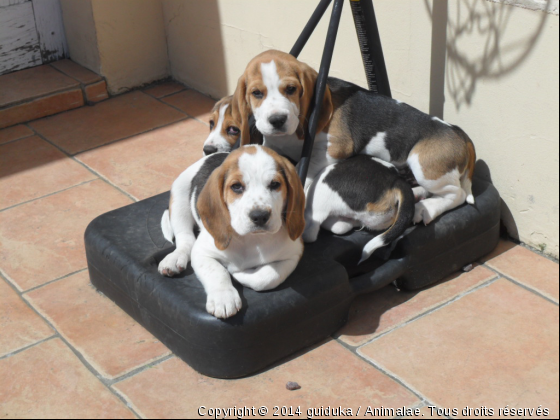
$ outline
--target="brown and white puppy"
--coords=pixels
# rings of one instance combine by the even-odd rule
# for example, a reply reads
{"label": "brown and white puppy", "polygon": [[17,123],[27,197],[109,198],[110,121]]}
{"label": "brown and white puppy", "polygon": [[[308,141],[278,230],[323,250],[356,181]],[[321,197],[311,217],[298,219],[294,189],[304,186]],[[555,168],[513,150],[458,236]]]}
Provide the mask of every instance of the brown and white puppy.
{"label": "brown and white puppy", "polygon": [[[419,185],[415,190],[416,197],[425,199],[416,204],[414,222],[427,224],[443,213],[467,202],[475,204],[471,189],[476,155],[473,143],[463,130],[396,100],[372,92],[336,78],[329,78],[322,109],[305,187],[306,193],[317,174],[330,165],[357,154],[364,154],[379,158],[398,167],[409,166]],[[232,103],[232,113],[240,113],[242,144],[250,141],[245,124],[248,115],[254,115],[257,127],[265,137],[263,144],[297,161],[301,154],[311,98],[317,75],[315,71],[288,54],[277,51],[268,51],[253,59],[240,79]],[[296,114],[298,122],[296,127],[295,118]]]}
{"label": "brown and white puppy", "polygon": [[[158,268],[161,274],[171,276],[184,270],[190,260],[197,276],[203,285],[207,294],[207,312],[219,318],[227,318],[236,314],[241,308],[241,299],[231,280],[230,275],[244,286],[260,291],[273,289],[283,282],[296,267],[303,253],[303,241],[305,196],[299,179],[292,164],[286,159],[269,149],[254,144],[237,149],[230,153],[216,153],[203,158],[183,172],[173,184],[171,191],[170,207],[162,216],[162,229],[166,239],[176,243],[176,249],[161,261]],[[200,229],[199,237],[195,238],[194,229],[196,224]]]}
{"label": "brown and white puppy", "polygon": [[[232,114],[232,96],[228,96],[223,98],[215,104],[209,121],[210,129],[210,133],[203,145],[203,155],[206,156],[214,153],[223,152],[229,152],[235,147],[239,140],[240,134],[241,121],[236,119]],[[262,144],[262,135],[254,128],[249,130],[251,138],[250,143],[255,144]]]}
{"label": "brown and white puppy", "polygon": [[209,123],[210,125],[210,133],[203,145],[203,152],[204,156],[219,152],[228,152],[232,150],[240,135],[239,122],[233,120],[231,109],[232,96],[227,96],[218,101],[213,108]]}

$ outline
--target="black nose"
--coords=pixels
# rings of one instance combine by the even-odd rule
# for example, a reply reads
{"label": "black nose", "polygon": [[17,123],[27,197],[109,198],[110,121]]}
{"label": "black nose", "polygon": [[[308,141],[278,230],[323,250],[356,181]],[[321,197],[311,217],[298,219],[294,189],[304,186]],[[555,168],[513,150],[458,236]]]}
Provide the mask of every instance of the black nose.
{"label": "black nose", "polygon": [[269,122],[274,128],[279,129],[283,127],[287,120],[287,115],[279,114],[275,114],[270,117],[269,118]]}
{"label": "black nose", "polygon": [[253,222],[256,226],[264,226],[268,221],[272,212],[265,210],[254,210],[250,212],[249,217]]}
{"label": "black nose", "polygon": [[217,147],[211,145],[207,145],[203,147],[203,153],[206,155],[208,155],[216,153],[218,151]]}

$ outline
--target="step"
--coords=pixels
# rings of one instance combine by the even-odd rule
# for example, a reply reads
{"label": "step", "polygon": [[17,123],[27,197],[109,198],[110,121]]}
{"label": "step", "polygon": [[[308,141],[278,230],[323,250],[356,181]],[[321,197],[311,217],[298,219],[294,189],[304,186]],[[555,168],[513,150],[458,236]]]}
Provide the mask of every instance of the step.
{"label": "step", "polygon": [[17,124],[22,123],[101,101],[108,98],[106,82],[102,77],[70,60],[67,59],[7,74],[0,76],[0,128],[8,127]]}

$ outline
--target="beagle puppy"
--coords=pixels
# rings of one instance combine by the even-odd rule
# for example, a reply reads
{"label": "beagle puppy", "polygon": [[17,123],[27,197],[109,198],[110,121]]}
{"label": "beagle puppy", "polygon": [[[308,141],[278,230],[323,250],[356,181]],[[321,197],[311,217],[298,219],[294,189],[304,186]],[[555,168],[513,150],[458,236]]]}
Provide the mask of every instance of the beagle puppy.
{"label": "beagle puppy", "polygon": [[[415,207],[414,222],[428,224],[443,213],[467,202],[474,205],[474,198],[471,189],[476,156],[474,145],[465,132],[458,127],[426,114],[397,100],[369,91],[351,83],[330,77],[325,93],[305,187],[307,193],[314,178],[326,167],[355,155],[363,154],[379,158],[398,167],[408,166],[412,171],[419,185],[414,191],[420,200]],[[263,144],[293,159],[300,159],[313,90],[317,76],[315,71],[288,54],[277,51],[267,51],[255,57],[239,80],[232,102],[232,112],[241,123],[241,145],[249,142],[247,116],[254,115],[257,129],[265,136]]]}
{"label": "beagle puppy", "polygon": [[231,151],[238,139],[240,132],[239,128],[240,124],[232,120],[231,106],[232,96],[227,96],[218,101],[212,109],[209,123],[210,127],[210,133],[203,145],[203,155],[205,156],[219,152],[227,152]]}
{"label": "beagle puppy", "polygon": [[[209,122],[210,128],[210,133],[203,145],[203,155],[207,156],[214,153],[221,152],[229,152],[236,147],[240,136],[240,130],[241,122],[235,119],[232,114],[232,96],[226,96],[216,103],[212,110]],[[250,131],[251,144],[262,144],[262,135],[253,127]]]}
{"label": "beagle puppy", "polygon": [[[183,172],[172,185],[169,209],[164,212],[161,223],[165,239],[176,243],[176,249],[161,261],[158,268],[160,273],[167,276],[172,276],[184,270],[190,260],[195,273],[203,285],[207,295],[206,310],[217,318],[227,318],[234,315],[241,309],[242,303],[237,289],[233,286],[230,275],[242,285],[257,291],[271,290],[281,284],[295,269],[303,253],[303,243],[301,238],[304,228],[304,214],[305,198],[302,186],[292,164],[286,159],[269,149],[256,145],[250,145],[235,150],[230,153],[215,153],[203,158]],[[194,227],[199,226],[200,234],[195,239]]]}
{"label": "beagle puppy", "polygon": [[308,193],[305,219],[306,225],[303,237],[305,242],[316,242],[320,226],[337,234],[344,234],[356,227],[362,226],[373,231],[387,230],[370,241],[364,246],[360,263],[368,259],[374,251],[399,239],[412,222],[415,209],[415,199],[410,185],[400,177],[396,168],[392,165],[382,160],[363,155],[359,155],[326,167],[321,171],[313,183]]}

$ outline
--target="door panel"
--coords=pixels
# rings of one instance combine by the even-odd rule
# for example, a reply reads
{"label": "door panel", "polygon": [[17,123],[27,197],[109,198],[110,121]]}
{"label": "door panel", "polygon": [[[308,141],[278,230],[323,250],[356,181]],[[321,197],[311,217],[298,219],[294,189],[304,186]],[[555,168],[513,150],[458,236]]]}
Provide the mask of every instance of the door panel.
{"label": "door panel", "polygon": [[19,2],[15,0],[1,0],[0,6],[6,3],[13,3],[0,8],[0,74],[42,64],[39,42],[34,19],[33,9],[31,1]]}
{"label": "door panel", "polygon": [[48,63],[68,56],[60,4],[60,0],[0,0],[0,75],[6,73]]}

